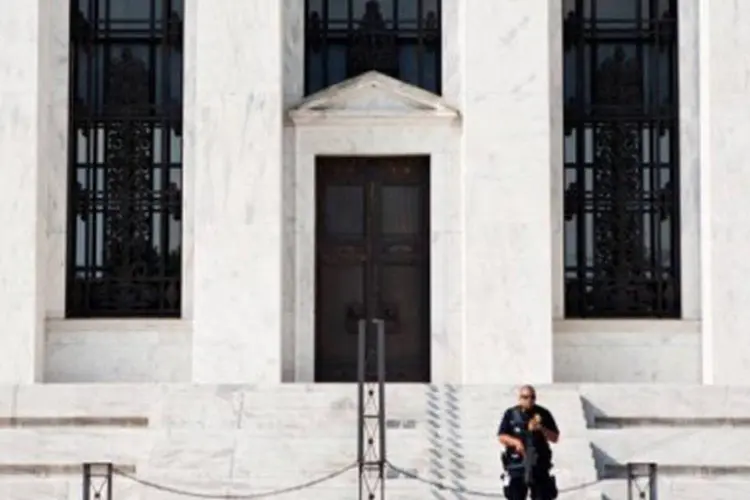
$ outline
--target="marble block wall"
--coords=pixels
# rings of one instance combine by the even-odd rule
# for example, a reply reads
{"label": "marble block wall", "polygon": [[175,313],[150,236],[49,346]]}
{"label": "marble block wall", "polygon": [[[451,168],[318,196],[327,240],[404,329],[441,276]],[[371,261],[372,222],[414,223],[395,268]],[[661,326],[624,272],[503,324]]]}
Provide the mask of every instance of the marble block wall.
{"label": "marble block wall", "polygon": [[[302,183],[315,152],[335,150],[352,154],[433,151],[446,184],[435,206],[437,256],[433,263],[435,310],[435,381],[469,381],[622,381],[738,383],[750,375],[749,271],[745,255],[750,244],[746,211],[738,209],[750,184],[742,139],[750,123],[743,113],[748,93],[743,76],[750,63],[744,51],[748,10],[742,3],[680,0],[680,166],[683,320],[631,322],[566,321],[562,315],[561,174],[560,4],[551,0],[443,0],[443,100],[461,114],[461,127],[448,142],[439,127],[400,123],[391,128],[362,124],[350,133],[348,145],[335,145],[341,128],[310,128],[300,136],[283,118],[302,99],[304,54],[303,1],[186,0],[183,319],[176,328],[168,321],[74,321],[64,319],[67,163],[69,0],[0,1],[4,8],[0,74],[0,216],[0,320],[0,382],[56,381],[300,381],[311,379],[311,313],[299,275],[313,243],[305,236],[299,203],[305,203],[309,185]],[[603,355],[617,362],[601,363]]]}
{"label": "marble block wall", "polygon": [[197,382],[279,382],[281,378],[282,282],[282,186],[283,98],[281,57],[284,32],[282,28],[282,3],[277,1],[242,1],[202,2],[194,0],[186,5],[186,12],[195,24],[195,59],[186,63],[186,78],[195,79],[195,104],[187,116],[195,128],[193,161],[185,165],[186,170],[193,169],[194,197],[190,207],[194,216],[193,263],[193,337],[192,378]]}
{"label": "marble block wall", "polygon": [[551,165],[561,159],[554,157],[553,141],[561,141],[561,131],[551,128],[551,114],[561,103],[561,88],[551,76],[550,62],[561,57],[561,14],[559,2],[548,0],[515,0],[492,2],[474,0],[463,3],[463,93],[462,97],[463,131],[464,248],[465,256],[464,382],[548,382],[552,381],[552,312]]}
{"label": "marble block wall", "polygon": [[137,383],[144,384],[156,382],[171,383],[187,382],[191,380],[192,366],[192,328],[188,322],[180,320],[129,321],[125,320],[93,321],[48,320],[44,364],[44,381],[55,383]]}
{"label": "marble block wall", "polygon": [[700,383],[702,379],[701,364],[701,324],[697,321],[603,321],[591,322],[579,320],[554,321],[554,382],[640,383],[671,384]]}
{"label": "marble block wall", "polygon": [[705,382],[721,384],[747,384],[750,373],[750,246],[750,211],[743,206],[750,190],[750,169],[747,162],[747,138],[750,133],[750,86],[747,76],[750,72],[750,54],[746,49],[750,40],[750,31],[746,28],[750,20],[750,5],[746,2],[720,2],[700,0],[700,89],[701,204],[702,214],[701,223],[703,334]]}
{"label": "marble block wall", "polygon": [[0,382],[34,382],[41,380],[44,342],[44,289],[46,218],[46,181],[43,161],[50,131],[45,120],[49,119],[50,93],[45,87],[50,53],[48,45],[39,42],[49,22],[44,1],[30,0],[22,3],[4,1],[0,6],[4,12],[0,19],[0,31],[4,39],[0,53],[0,149],[2,184],[0,195],[0,226],[2,233],[0,240],[0,354]]}

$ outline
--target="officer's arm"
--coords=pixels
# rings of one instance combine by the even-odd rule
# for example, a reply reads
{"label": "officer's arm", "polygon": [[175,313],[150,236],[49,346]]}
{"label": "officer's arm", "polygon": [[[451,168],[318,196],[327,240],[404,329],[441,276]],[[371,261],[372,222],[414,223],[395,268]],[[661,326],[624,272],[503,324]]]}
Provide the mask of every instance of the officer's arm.
{"label": "officer's arm", "polygon": [[517,438],[512,435],[512,431],[510,411],[506,411],[501,421],[498,431],[498,441],[504,446],[517,449],[522,449],[523,443]]}
{"label": "officer's arm", "polygon": [[552,443],[557,443],[559,440],[559,435],[560,435],[558,427],[552,414],[547,411],[543,416],[541,426],[541,431],[544,436],[546,440]]}
{"label": "officer's arm", "polygon": [[500,434],[498,437],[500,443],[507,447],[518,449],[522,448],[523,444],[521,440],[508,434]]}
{"label": "officer's arm", "polygon": [[542,427],[542,432],[545,437],[549,442],[553,443],[557,443],[559,439],[559,433],[554,432],[544,427]]}

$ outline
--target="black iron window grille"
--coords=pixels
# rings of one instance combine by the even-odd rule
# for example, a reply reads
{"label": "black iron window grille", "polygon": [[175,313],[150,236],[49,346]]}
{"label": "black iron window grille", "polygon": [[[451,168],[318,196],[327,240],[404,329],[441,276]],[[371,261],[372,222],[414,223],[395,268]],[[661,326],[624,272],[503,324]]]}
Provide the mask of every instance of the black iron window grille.
{"label": "black iron window grille", "polygon": [[306,0],[305,45],[305,91],[309,94],[373,69],[438,94],[441,88],[441,9],[440,0]]}
{"label": "black iron window grille", "polygon": [[68,317],[173,317],[180,316],[182,175],[182,76],[183,0],[73,0],[71,12],[71,63],[68,238],[66,307]]}
{"label": "black iron window grille", "polygon": [[680,317],[679,230],[677,20],[676,0],[564,0],[565,186],[565,304],[567,317]]}

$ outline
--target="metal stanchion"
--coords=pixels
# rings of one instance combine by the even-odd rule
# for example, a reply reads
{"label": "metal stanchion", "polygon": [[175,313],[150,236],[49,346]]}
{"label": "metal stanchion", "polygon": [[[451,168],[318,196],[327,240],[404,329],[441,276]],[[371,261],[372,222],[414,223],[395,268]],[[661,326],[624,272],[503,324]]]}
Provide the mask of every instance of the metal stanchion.
{"label": "metal stanchion", "polygon": [[[626,463],[627,479],[627,496],[628,500],[657,500],[658,490],[658,468],[656,463]],[[645,487],[641,487],[640,482],[644,477],[647,482]]]}
{"label": "metal stanchion", "polygon": [[[359,500],[385,500],[385,477],[386,473],[385,438],[385,324],[382,320],[375,319],[370,322],[363,320],[359,320],[358,359],[358,397],[359,421],[358,438],[359,488]],[[374,338],[368,333],[372,327],[376,327],[376,334]]]}
{"label": "metal stanchion", "polygon": [[113,500],[113,463],[85,463],[82,468],[83,472],[83,500]]}

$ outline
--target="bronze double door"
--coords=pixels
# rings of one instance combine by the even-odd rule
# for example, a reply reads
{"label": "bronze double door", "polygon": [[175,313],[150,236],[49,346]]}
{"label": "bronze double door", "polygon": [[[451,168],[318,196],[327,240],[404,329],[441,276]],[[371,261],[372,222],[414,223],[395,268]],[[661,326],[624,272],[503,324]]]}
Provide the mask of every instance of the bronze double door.
{"label": "bronze double door", "polygon": [[377,373],[376,353],[378,328],[384,328],[386,380],[390,382],[430,382],[430,337],[429,268],[430,244],[429,213],[429,159],[425,157],[370,157],[366,158],[318,157],[316,167],[317,206],[316,211],[316,319],[315,366],[317,382],[352,382],[358,379],[358,344],[360,332],[364,328],[367,352],[366,377],[373,380]]}

